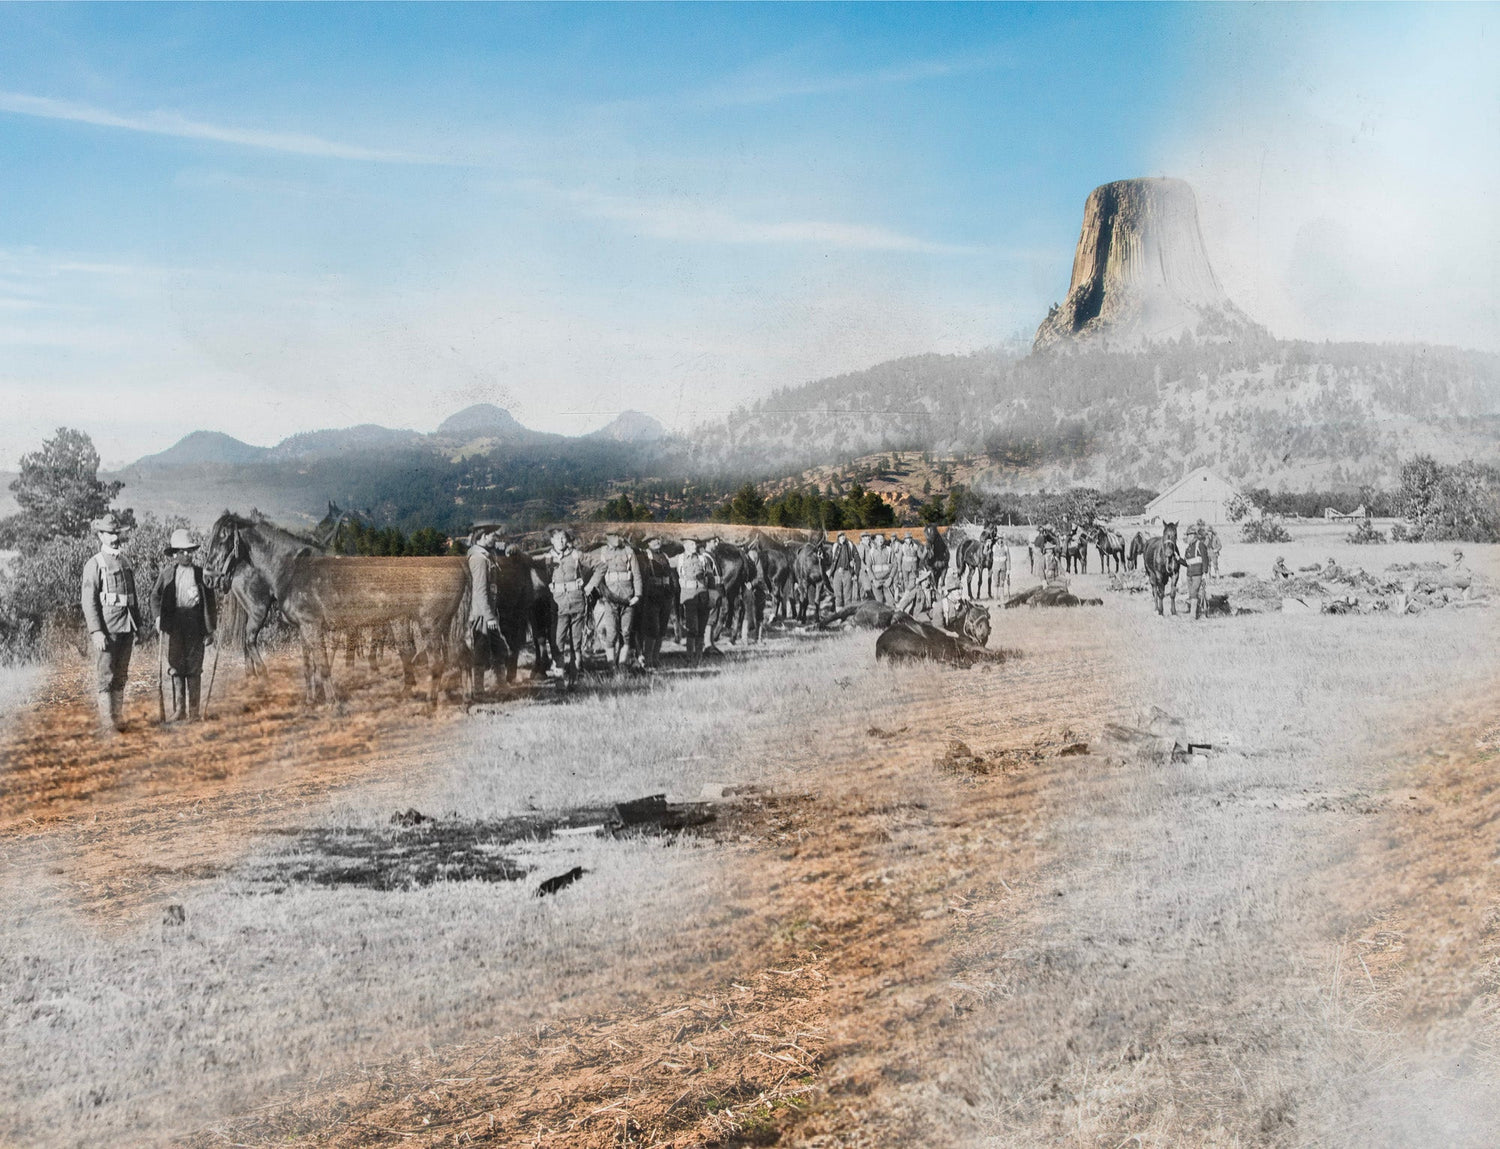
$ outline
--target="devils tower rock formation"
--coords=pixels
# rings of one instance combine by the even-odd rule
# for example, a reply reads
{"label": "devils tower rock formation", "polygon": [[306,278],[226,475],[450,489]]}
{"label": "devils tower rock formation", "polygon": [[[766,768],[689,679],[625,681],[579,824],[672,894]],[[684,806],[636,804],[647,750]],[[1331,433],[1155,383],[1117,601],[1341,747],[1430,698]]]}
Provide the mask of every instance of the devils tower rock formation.
{"label": "devils tower rock formation", "polygon": [[1190,333],[1195,339],[1217,341],[1265,335],[1226,295],[1210,267],[1200,231],[1196,200],[1190,184],[1175,178],[1117,180],[1094,189],[1086,201],[1082,230],[1073,265],[1069,292],[1061,305],[1054,306],[1036,332],[1033,351],[1074,342],[1112,350],[1134,350]]}

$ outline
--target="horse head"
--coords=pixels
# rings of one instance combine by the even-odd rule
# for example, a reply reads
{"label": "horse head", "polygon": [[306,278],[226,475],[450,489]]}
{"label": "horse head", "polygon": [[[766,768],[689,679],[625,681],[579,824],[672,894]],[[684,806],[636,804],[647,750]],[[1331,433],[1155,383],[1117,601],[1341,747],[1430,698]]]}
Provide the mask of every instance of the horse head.
{"label": "horse head", "polygon": [[250,525],[249,521],[227,510],[211,526],[204,554],[205,572],[218,592],[227,591],[237,565],[248,559],[248,546],[241,534],[242,529]]}
{"label": "horse head", "polygon": [[991,633],[991,623],[989,611],[978,604],[973,602],[964,604],[958,620],[958,631],[963,637],[979,646],[986,646]]}

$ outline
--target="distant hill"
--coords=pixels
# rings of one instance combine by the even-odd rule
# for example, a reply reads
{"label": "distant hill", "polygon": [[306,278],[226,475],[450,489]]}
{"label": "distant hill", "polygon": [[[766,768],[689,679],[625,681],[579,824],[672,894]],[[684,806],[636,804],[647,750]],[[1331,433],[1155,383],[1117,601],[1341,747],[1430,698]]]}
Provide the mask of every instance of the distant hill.
{"label": "distant hill", "polygon": [[329,458],[352,453],[409,448],[421,444],[426,437],[415,431],[392,429],[373,424],[362,424],[349,428],[322,430],[295,434],[282,441],[267,453],[271,460],[304,460]]}
{"label": "distant hill", "polygon": [[499,438],[524,436],[532,432],[504,409],[489,403],[480,403],[461,410],[443,421],[434,433],[434,438],[457,441],[467,441],[479,438]]}
{"label": "distant hill", "polygon": [[170,448],[156,454],[146,456],[136,462],[137,467],[166,467],[211,464],[233,465],[256,462],[268,455],[268,448],[251,445],[226,434],[210,431],[195,431],[185,436]]}
{"label": "distant hill", "polygon": [[608,439],[620,442],[642,443],[655,442],[665,438],[667,434],[666,428],[656,419],[639,411],[628,410],[623,412],[603,427],[591,433],[586,437]]}

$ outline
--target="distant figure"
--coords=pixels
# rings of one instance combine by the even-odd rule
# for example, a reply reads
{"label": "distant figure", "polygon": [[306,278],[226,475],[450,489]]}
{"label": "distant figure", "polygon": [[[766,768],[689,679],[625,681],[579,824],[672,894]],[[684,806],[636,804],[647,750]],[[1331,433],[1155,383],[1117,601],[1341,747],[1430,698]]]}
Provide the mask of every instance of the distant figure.
{"label": "distant figure", "polygon": [[1044,545],[1042,561],[1042,576],[1045,582],[1055,582],[1060,577],[1060,558],[1057,545],[1049,541]]}
{"label": "distant figure", "polygon": [[205,646],[213,643],[216,626],[216,606],[213,592],[206,582],[202,568],[193,561],[198,545],[184,528],[173,531],[165,552],[170,561],[160,570],[152,595],[159,639],[166,642],[166,661],[172,689],[171,721],[198,720],[200,716],[200,688]]}
{"label": "distant figure", "polygon": [[1211,574],[1216,577],[1219,575],[1219,558],[1222,548],[1222,544],[1214,528],[1200,518],[1195,525],[1205,542],[1209,557]]}
{"label": "distant figure", "polygon": [[1284,556],[1278,556],[1275,561],[1271,573],[1273,580],[1288,580],[1292,578],[1292,573],[1286,564]]}
{"label": "distant figure", "polygon": [[100,551],[85,562],[81,582],[81,606],[95,653],[97,713],[101,732],[111,735],[124,730],[123,699],[135,637],[141,626],[133,572],[121,554],[122,540],[130,528],[111,511],[90,524],[100,542]]}
{"label": "distant figure", "polygon": [[1187,594],[1194,620],[1200,619],[1206,610],[1206,593],[1205,582],[1211,559],[1209,548],[1203,529],[1196,524],[1188,529],[1188,543],[1183,560],[1187,575]]}

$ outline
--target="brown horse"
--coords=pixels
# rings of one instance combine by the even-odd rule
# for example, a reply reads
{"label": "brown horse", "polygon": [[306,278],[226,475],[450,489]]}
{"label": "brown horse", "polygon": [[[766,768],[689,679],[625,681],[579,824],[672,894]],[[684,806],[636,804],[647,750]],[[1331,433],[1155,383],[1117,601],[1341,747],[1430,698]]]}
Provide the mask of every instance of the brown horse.
{"label": "brown horse", "polygon": [[1155,608],[1159,616],[1163,614],[1164,599],[1170,591],[1172,615],[1176,614],[1176,593],[1181,560],[1177,550],[1177,522],[1163,523],[1163,535],[1146,542],[1144,553],[1144,566],[1151,587]]}
{"label": "brown horse", "polygon": [[221,584],[231,583],[237,572],[248,566],[264,580],[284,616],[296,627],[302,648],[307,704],[338,701],[331,669],[331,643],[335,636],[357,630],[392,630],[398,642],[427,657],[431,679],[428,704],[436,705],[443,675],[461,643],[470,595],[466,560],[455,557],[421,558],[339,558],[320,553],[314,545],[258,516],[247,518],[227,511],[213,524],[205,550],[205,565]]}

